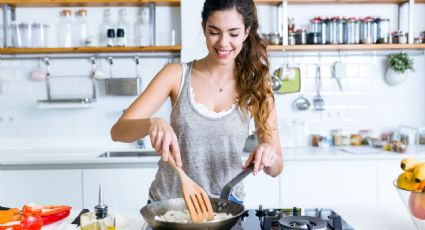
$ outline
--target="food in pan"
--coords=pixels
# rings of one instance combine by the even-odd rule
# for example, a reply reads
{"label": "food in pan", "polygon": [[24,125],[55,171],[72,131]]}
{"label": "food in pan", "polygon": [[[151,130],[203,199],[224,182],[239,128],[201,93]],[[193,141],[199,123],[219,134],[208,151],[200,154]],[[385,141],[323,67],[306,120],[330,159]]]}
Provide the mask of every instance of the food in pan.
{"label": "food in pan", "polygon": [[[188,210],[170,210],[163,214],[164,215],[155,216],[155,220],[160,221],[178,223],[190,223],[192,222]],[[232,214],[222,213],[218,213],[214,212],[214,218],[211,222],[215,221],[219,221],[231,218],[234,216]]]}

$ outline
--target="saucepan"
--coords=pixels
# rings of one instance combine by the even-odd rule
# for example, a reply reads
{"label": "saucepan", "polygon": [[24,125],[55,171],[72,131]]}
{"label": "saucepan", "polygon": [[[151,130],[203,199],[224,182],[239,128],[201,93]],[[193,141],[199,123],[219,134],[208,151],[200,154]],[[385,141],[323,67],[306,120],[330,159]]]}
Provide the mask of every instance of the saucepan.
{"label": "saucepan", "polygon": [[237,223],[244,212],[244,206],[227,200],[231,192],[233,187],[241,181],[253,171],[253,165],[244,170],[225,185],[221,193],[220,198],[210,198],[212,206],[214,212],[231,214],[233,216],[224,220],[216,220],[199,223],[181,223],[167,222],[155,219],[155,216],[159,216],[164,214],[170,210],[182,211],[186,209],[186,206],[183,198],[170,199],[153,202],[143,207],[140,212],[145,220],[154,230],[169,229],[181,230],[182,229],[207,229],[211,230],[230,229]]}

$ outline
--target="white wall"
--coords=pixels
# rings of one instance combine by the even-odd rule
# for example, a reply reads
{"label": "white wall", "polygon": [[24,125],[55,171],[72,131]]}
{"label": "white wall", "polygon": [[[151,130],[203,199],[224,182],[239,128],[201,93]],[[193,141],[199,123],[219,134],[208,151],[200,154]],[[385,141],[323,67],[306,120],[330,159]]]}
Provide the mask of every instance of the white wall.
{"label": "white wall", "polygon": [[[374,129],[379,130],[392,129],[401,124],[425,126],[425,107],[422,100],[425,96],[425,72],[423,51],[420,56],[415,56],[416,70],[405,84],[394,87],[387,86],[383,80],[385,69],[383,53],[370,51],[357,56],[342,57],[347,67],[347,76],[343,79],[344,91],[339,91],[335,80],[330,77],[329,66],[338,57],[322,57],[320,61],[322,65],[323,95],[327,107],[324,112],[298,112],[291,109],[291,103],[299,94],[275,95],[279,118],[282,122],[296,120],[304,123],[308,132],[327,134],[332,128],[341,128],[346,133],[355,132],[360,129]],[[89,144],[97,146],[114,146],[109,135],[110,128],[123,111],[136,97],[127,97],[107,96],[101,93],[93,108],[65,110],[57,109],[38,109],[36,99],[46,99],[45,83],[30,80],[30,73],[37,65],[37,60],[0,60],[0,145],[6,144],[12,140],[25,141],[37,138],[41,140],[53,140],[51,145],[66,145],[71,141],[77,144]],[[161,7],[157,12],[158,32],[157,30],[158,45],[165,44],[169,41],[169,30],[180,27],[180,20],[182,25],[182,39],[177,41],[183,45],[182,60],[187,61],[202,57],[205,53],[201,28],[200,24],[202,1],[183,0],[181,12],[174,8]],[[297,25],[306,24],[308,19],[314,16],[331,16],[334,10],[348,16],[382,16],[394,18],[397,12],[395,5],[330,5],[323,6],[301,5],[299,6],[290,6],[290,16],[295,16]],[[300,64],[303,94],[311,101],[314,95],[315,64],[319,62],[319,57],[308,53],[308,57],[298,57],[284,56],[271,58],[271,71],[285,63]],[[51,41],[54,45],[58,12],[63,8],[25,8],[17,10],[18,20],[48,22],[51,26]],[[87,59],[76,59],[56,60],[52,58],[52,75],[89,75],[91,65]],[[140,73],[143,79],[143,88],[168,61],[168,59],[142,59]],[[276,14],[270,12],[278,11],[269,6],[263,6],[259,8],[261,32],[273,32],[277,26],[275,22]],[[122,76],[133,75],[135,67],[131,59],[115,60],[114,74]],[[95,27],[100,23],[103,7],[97,8],[88,8],[89,21]],[[416,14],[416,25],[421,31],[425,29],[425,7],[419,4]],[[168,118],[171,104],[167,103],[156,115]],[[136,9],[129,7],[130,22],[134,20]],[[113,7],[114,16],[118,11],[119,7]],[[107,69],[107,62],[103,59],[103,66]],[[101,92],[102,84],[98,81],[98,87]]]}

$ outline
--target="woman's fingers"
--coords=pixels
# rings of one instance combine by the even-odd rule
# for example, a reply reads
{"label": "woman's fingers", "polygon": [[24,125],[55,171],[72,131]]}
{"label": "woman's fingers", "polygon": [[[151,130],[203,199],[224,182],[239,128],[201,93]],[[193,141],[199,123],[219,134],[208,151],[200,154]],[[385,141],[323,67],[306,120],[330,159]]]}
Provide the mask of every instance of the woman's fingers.
{"label": "woman's fingers", "polygon": [[243,169],[245,169],[252,164],[252,162],[255,158],[255,148],[254,151],[250,153],[248,159],[246,160],[244,166],[243,164]]}
{"label": "woman's fingers", "polygon": [[170,145],[171,141],[170,134],[164,133],[162,140],[161,152],[162,152],[163,159],[164,161],[168,161]]}
{"label": "woman's fingers", "polygon": [[173,134],[171,139],[171,143],[170,148],[172,153],[173,153],[175,160],[176,164],[178,167],[182,167],[182,164],[180,152],[176,135],[174,134]]}
{"label": "woman's fingers", "polygon": [[263,149],[260,145],[256,150],[254,162],[254,166],[253,173],[255,175],[257,175],[258,171],[260,171],[261,170],[263,166],[260,168],[260,165],[262,162]]}

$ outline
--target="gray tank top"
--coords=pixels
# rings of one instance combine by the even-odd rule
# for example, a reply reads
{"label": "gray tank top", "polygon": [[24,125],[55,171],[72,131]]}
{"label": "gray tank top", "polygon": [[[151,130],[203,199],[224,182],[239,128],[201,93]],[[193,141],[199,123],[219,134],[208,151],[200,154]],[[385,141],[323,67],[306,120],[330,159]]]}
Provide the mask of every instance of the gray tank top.
{"label": "gray tank top", "polygon": [[[181,153],[182,167],[186,174],[206,191],[209,196],[214,197],[219,197],[223,186],[235,176],[242,171],[242,163],[241,156],[248,133],[249,114],[244,120],[243,113],[238,106],[230,112],[219,118],[214,118],[206,116],[197,110],[190,98],[191,77],[191,73],[193,62],[183,64],[184,75],[181,92],[173,109],[171,115],[171,125],[176,133]],[[149,190],[150,198],[154,200],[159,200],[182,197],[180,180],[168,163],[161,160],[158,163],[159,168]],[[232,193],[242,200],[245,196],[242,183],[239,183],[234,189]]]}

